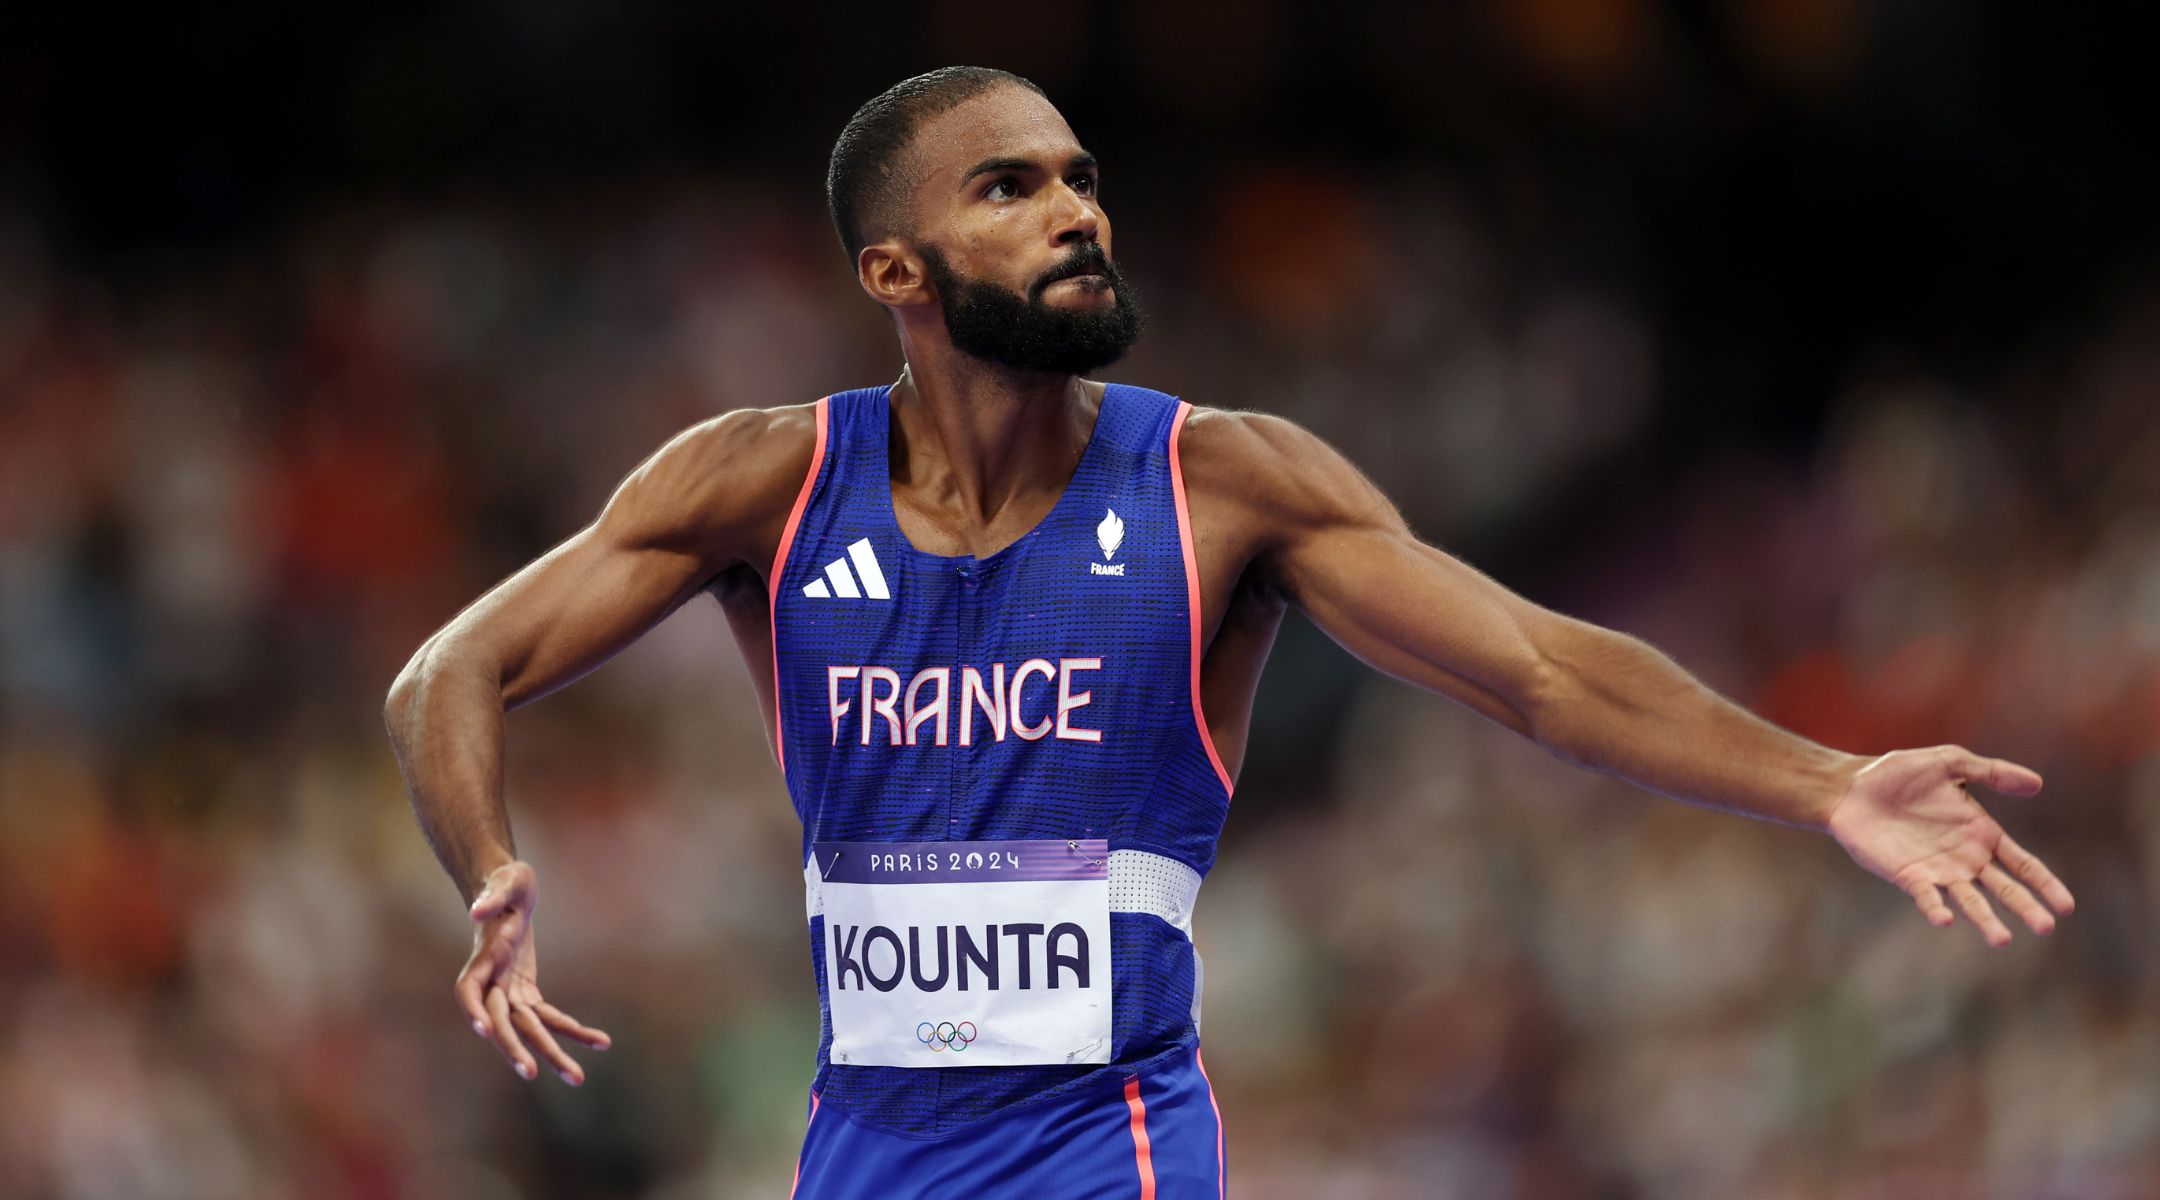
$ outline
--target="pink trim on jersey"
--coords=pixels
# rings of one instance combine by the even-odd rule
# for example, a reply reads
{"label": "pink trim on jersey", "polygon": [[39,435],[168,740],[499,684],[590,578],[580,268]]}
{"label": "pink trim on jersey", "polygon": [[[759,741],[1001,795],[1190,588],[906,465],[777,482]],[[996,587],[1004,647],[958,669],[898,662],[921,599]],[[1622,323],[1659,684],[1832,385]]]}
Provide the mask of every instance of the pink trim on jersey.
{"label": "pink trim on jersey", "polygon": [[1207,1087],[1211,1106],[1215,1116],[1217,1127],[1218,1200],[1223,1200],[1226,1184],[1226,1176],[1224,1168],[1224,1132],[1219,1105],[1199,1052],[1196,1046],[1195,1053],[1195,1063],[1200,1072]]}
{"label": "pink trim on jersey", "polygon": [[1192,409],[1190,404],[1180,400],[1169,438],[1169,459],[1176,516],[1179,529],[1187,585],[1191,638],[1191,665],[1190,694],[1197,730],[1208,757],[1228,795],[1234,792],[1232,780],[1216,748],[1204,713],[1201,688],[1202,646],[1202,612],[1195,546],[1179,449],[1179,439],[1184,424]]}
{"label": "pink trim on jersey", "polygon": [[[782,728],[782,710],[777,639],[777,618],[778,586],[801,518],[810,499],[823,462],[827,436],[829,395],[814,404],[815,439],[807,475],[800,489],[783,530],[768,577],[768,603],[773,655],[773,680],[774,724],[776,757],[785,777],[784,732]],[[815,1099],[813,1095],[813,1117],[815,1110]]]}
{"label": "pink trim on jersey", "polygon": [[[805,1149],[798,1154],[798,1159],[789,1194],[789,1200],[793,1200],[799,1184],[803,1157],[807,1150],[807,1143]],[[817,1092],[811,1091],[812,1108],[806,1123],[805,1143],[810,1127],[813,1123],[820,1107],[820,1099]]]}
{"label": "pink trim on jersey", "polygon": [[1140,1093],[1140,1079],[1136,1076],[1127,1081],[1124,1091],[1131,1115],[1130,1128],[1135,1147],[1136,1165],[1141,1186],[1140,1200],[1154,1200],[1156,1188],[1152,1164],[1151,1145],[1145,1122],[1145,1105]]}

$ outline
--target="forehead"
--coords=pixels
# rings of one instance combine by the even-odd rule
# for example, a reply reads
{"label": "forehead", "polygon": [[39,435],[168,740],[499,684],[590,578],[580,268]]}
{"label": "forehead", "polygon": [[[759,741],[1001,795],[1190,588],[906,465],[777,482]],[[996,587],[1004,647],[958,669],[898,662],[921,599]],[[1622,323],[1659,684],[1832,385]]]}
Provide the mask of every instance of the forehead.
{"label": "forehead", "polygon": [[1059,164],[1082,152],[1078,141],[1060,113],[1047,99],[1019,85],[1004,85],[974,97],[926,121],[917,129],[911,150],[919,165],[919,183],[930,196],[958,188],[970,167],[991,158],[1011,158]]}

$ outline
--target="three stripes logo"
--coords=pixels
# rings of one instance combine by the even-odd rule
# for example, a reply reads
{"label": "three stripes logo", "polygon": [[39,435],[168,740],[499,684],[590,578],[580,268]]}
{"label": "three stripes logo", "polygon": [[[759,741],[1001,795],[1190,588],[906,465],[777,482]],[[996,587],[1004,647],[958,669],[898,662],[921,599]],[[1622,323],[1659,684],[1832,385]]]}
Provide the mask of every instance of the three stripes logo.
{"label": "three stripes logo", "polygon": [[826,598],[890,600],[890,591],[880,566],[873,552],[870,539],[864,538],[849,545],[847,554],[828,563],[824,569],[824,578],[812,581],[803,588],[803,595],[813,598]]}

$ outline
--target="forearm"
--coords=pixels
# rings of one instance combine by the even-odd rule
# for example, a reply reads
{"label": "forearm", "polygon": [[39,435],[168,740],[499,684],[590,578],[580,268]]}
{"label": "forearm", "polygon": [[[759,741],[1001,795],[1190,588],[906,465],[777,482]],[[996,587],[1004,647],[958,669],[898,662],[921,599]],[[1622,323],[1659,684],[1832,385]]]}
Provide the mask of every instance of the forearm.
{"label": "forearm", "polygon": [[499,676],[443,645],[438,637],[422,647],[391,688],[384,715],[414,813],[436,857],[469,904],[478,893],[489,873],[516,857],[503,795],[504,705]]}
{"label": "forearm", "polygon": [[1634,637],[1569,620],[1564,634],[1550,639],[1551,685],[1531,714],[1532,737],[1564,758],[1683,802],[1722,809],[1817,831],[1824,830],[1831,807],[1866,759],[1819,745],[1765,721],[1706,687],[1658,650]]}

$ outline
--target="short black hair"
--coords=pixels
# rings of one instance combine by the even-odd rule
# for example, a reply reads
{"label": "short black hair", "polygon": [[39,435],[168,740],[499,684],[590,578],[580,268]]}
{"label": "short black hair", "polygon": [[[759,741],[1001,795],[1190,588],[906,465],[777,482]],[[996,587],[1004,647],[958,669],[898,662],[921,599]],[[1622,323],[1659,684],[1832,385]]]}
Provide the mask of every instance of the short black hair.
{"label": "short black hair", "polygon": [[832,151],[827,175],[827,197],[832,220],[852,264],[868,242],[893,232],[906,213],[914,182],[899,162],[922,122],[1001,85],[1018,85],[1044,96],[1042,88],[1026,78],[999,69],[952,65],[905,79],[862,105],[845,125]]}

